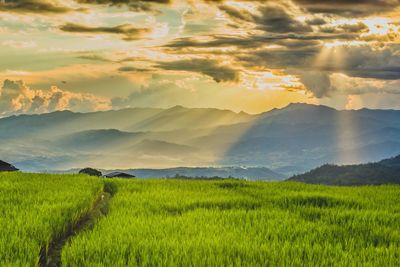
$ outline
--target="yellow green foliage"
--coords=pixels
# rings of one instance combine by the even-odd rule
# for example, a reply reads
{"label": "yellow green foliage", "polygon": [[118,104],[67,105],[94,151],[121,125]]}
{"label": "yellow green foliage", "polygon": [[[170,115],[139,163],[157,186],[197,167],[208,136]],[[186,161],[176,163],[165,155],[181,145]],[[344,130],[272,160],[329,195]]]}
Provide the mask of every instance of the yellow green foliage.
{"label": "yellow green foliage", "polygon": [[352,187],[332,187],[281,182],[277,183],[251,182],[230,180],[226,181],[154,180],[114,180],[109,181],[117,191],[111,200],[108,215],[99,220],[92,231],[87,231],[75,237],[63,250],[62,259],[64,266],[400,266],[400,186]]}
{"label": "yellow green foliage", "polygon": [[38,174],[8,173],[1,173],[0,178],[0,266],[38,266],[41,250],[47,250],[51,240],[64,233],[66,229],[88,211],[97,197],[103,191],[103,182],[97,178],[80,175],[60,175]]}

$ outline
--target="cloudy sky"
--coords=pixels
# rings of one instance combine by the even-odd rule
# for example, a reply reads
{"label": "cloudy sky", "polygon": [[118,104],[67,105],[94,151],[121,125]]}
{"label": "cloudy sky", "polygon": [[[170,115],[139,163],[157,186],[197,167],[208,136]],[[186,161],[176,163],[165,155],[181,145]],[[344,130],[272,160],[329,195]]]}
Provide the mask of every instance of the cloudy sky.
{"label": "cloudy sky", "polygon": [[191,107],[212,107],[257,113],[284,106],[292,102],[303,102],[328,105],[339,109],[378,108],[400,108],[400,0],[266,0],[262,1],[184,0],[0,0],[0,116],[23,113],[37,113],[67,109],[82,111],[117,109],[127,107],[170,107],[176,105]]}

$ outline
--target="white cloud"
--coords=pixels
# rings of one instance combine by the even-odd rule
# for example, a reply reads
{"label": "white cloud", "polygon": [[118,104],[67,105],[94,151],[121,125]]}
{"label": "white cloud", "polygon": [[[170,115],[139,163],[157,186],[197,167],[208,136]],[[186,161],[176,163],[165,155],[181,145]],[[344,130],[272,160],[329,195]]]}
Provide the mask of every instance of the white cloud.
{"label": "white cloud", "polygon": [[49,90],[37,90],[29,88],[23,81],[19,81],[5,80],[2,87],[0,90],[0,115],[5,116],[13,114],[26,113],[38,113],[49,112],[59,110],[70,110],[82,112],[85,112],[101,110],[106,110],[111,108],[111,100],[104,98],[100,98],[91,94],[73,93],[75,92],[65,91],[53,85]]}

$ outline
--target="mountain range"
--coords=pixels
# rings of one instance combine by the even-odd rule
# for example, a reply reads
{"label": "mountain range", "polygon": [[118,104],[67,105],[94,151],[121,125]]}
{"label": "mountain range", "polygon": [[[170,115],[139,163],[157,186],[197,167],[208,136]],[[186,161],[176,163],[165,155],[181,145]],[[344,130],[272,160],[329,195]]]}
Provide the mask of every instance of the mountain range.
{"label": "mountain range", "polygon": [[76,113],[69,111],[64,111],[35,115],[19,115],[0,119],[0,153],[3,159],[26,171],[39,171],[91,167],[105,169],[158,168],[195,167],[222,167],[226,166],[267,167],[277,173],[288,175],[301,173],[326,163],[335,164],[355,164],[376,161],[400,154],[400,110],[336,110],[330,107],[304,104],[291,104],[286,107],[259,114],[236,113],[231,111],[207,108],[187,108],[179,106],[168,109],[146,108],[137,108],[87,113]]}
{"label": "mountain range", "polygon": [[[112,169],[114,170],[99,169],[104,176],[111,173],[120,172],[129,174],[139,178],[177,178],[175,177],[192,179],[199,178],[205,179],[210,178],[233,178],[251,180],[285,180],[287,177],[279,173],[273,171],[265,167],[178,167],[176,168],[152,169],[141,168],[143,169]],[[64,171],[52,171],[55,173],[78,173],[80,169],[71,169]]]}

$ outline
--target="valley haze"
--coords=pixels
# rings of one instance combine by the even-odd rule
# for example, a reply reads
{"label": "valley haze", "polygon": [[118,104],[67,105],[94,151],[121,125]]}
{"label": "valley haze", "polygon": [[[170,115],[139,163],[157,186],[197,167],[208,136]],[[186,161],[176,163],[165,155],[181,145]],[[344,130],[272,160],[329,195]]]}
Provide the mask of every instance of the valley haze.
{"label": "valley haze", "polygon": [[168,109],[152,108],[134,108],[99,112],[79,113],[68,111],[60,111],[42,114],[12,116],[0,119],[0,152],[4,160],[11,162],[19,168],[28,171],[50,171],[89,167],[105,169],[160,169],[182,167],[265,167],[278,174],[277,179],[304,172],[326,163],[337,164],[351,164],[372,162],[400,154],[400,110],[337,110],[326,106],[295,103],[282,108],[258,114],[237,113],[232,111],[209,108],[188,108],[177,106]]}

